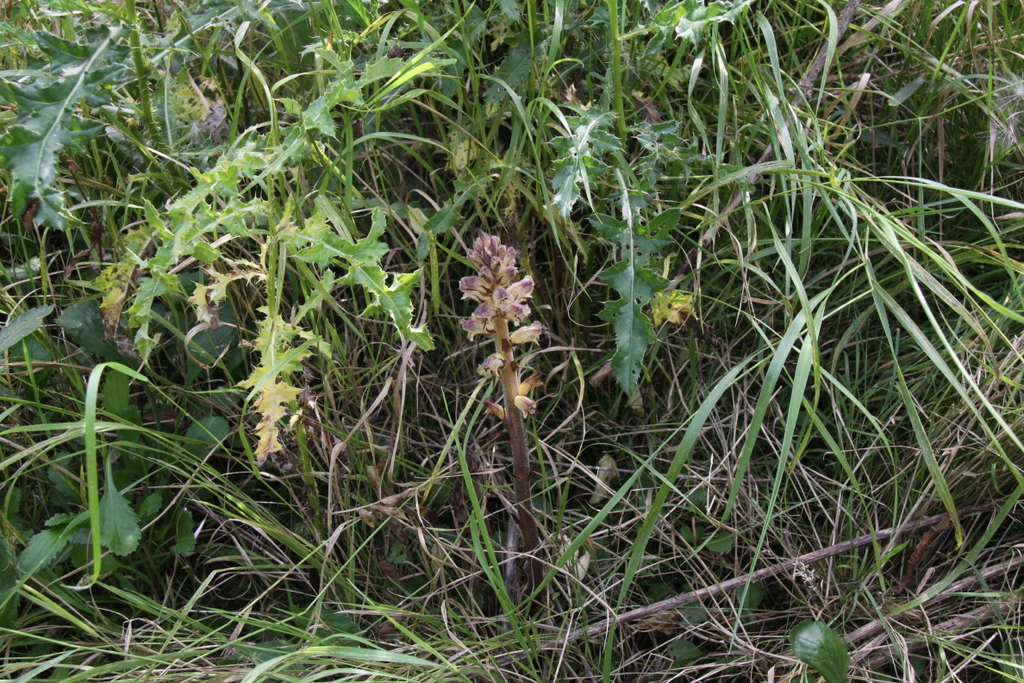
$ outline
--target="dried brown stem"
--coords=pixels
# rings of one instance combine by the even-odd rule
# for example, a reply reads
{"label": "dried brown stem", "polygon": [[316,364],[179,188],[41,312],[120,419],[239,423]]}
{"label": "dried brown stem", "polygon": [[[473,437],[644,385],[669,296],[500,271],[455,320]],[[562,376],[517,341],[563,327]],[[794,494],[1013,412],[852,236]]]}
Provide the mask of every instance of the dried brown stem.
{"label": "dried brown stem", "polygon": [[515,399],[519,392],[520,378],[509,335],[507,322],[501,318],[495,318],[495,340],[498,352],[507,360],[499,372],[504,398],[505,425],[512,451],[514,488],[517,522],[523,542],[523,552],[529,556],[526,566],[526,594],[531,594],[540,583],[544,575],[544,564],[535,554],[540,545],[539,534],[532,506],[532,464],[523,414],[515,404]]}

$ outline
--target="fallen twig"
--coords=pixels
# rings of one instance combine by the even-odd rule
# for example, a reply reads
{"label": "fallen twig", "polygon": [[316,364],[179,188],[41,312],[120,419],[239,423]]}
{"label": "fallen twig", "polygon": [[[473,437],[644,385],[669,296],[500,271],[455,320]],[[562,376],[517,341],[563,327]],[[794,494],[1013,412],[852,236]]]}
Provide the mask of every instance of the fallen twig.
{"label": "fallen twig", "polygon": [[[900,526],[865,535],[770,566],[696,591],[692,591],[611,617],[589,627],[578,629],[570,633],[563,641],[569,641],[584,636],[593,636],[601,633],[614,623],[619,624],[638,620],[662,611],[674,609],[685,605],[710,599],[738,589],[748,584],[762,581],[780,574],[788,573],[798,566],[812,563],[878,542],[935,526],[946,519],[948,513],[942,513]],[[959,511],[963,513],[981,510],[992,510],[990,506]],[[561,640],[551,644],[561,644]]]}
{"label": "fallen twig", "polygon": [[[760,582],[775,576],[793,571],[796,567],[816,562],[866,546],[930,528],[941,523],[948,517],[948,512],[924,518],[914,522],[868,534],[781,562],[741,576],[697,590],[685,593],[604,619],[594,624],[574,630],[564,636],[545,641],[540,645],[540,650],[557,650],[582,637],[593,637],[605,633],[610,627],[646,618],[658,613],[679,608],[686,605],[711,599],[738,589],[750,583]],[[499,659],[500,663],[506,664],[526,656],[523,652],[507,654]],[[978,506],[959,510],[958,514],[994,510],[993,506]]]}
{"label": "fallen twig", "polygon": [[[880,618],[866,624],[847,635],[845,639],[851,646],[868,640],[851,655],[851,664],[867,659],[866,666],[871,668],[880,664],[891,655],[892,644],[883,644],[888,635],[884,632],[886,624],[893,622],[905,627],[924,621],[931,609],[955,595],[971,589],[981,582],[987,582],[997,577],[1007,575],[1024,564],[1024,556],[1018,555],[1010,559],[986,568],[977,574],[966,577],[949,585],[944,591],[917,607],[895,615]],[[933,632],[948,632],[961,630],[990,620],[999,616],[997,607],[1010,607],[1020,599],[1012,596],[1008,601],[999,601],[985,605],[932,626]],[[908,649],[912,649],[921,643],[908,643]]]}

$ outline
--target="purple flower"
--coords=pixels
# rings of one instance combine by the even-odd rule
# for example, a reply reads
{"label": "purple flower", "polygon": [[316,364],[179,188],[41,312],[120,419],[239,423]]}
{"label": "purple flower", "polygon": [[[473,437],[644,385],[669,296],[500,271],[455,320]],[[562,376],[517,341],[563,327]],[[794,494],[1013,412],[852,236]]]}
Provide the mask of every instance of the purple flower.
{"label": "purple flower", "polygon": [[462,322],[462,327],[468,334],[471,340],[478,335],[492,334],[494,330],[491,321],[487,319],[473,317]]}
{"label": "purple flower", "polygon": [[511,284],[507,288],[508,296],[516,301],[522,301],[531,297],[534,287],[534,282],[530,276],[526,276],[520,280]]}

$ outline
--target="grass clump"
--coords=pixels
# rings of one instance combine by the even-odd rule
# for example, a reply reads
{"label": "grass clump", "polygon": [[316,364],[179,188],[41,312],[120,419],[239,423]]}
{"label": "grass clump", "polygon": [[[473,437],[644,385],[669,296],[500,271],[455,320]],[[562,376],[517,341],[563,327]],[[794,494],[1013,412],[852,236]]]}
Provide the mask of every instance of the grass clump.
{"label": "grass clump", "polygon": [[[577,680],[772,679],[994,681],[1020,678],[1021,314],[1018,37],[1020,7],[934,3],[820,5],[748,1],[471,3],[25,2],[5,9],[0,87],[2,379],[0,387],[0,671],[11,680]],[[514,277],[483,284],[490,250]],[[480,359],[502,380],[481,382]]]}

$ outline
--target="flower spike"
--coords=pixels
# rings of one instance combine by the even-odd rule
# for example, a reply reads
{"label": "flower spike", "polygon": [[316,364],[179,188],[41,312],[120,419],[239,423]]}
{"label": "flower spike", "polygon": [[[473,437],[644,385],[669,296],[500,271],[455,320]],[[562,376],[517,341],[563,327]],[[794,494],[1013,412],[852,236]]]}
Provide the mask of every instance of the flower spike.
{"label": "flower spike", "polygon": [[524,553],[529,556],[526,569],[526,594],[532,593],[543,577],[545,568],[539,555],[540,539],[532,508],[530,451],[526,435],[524,416],[537,413],[537,399],[529,397],[529,392],[543,385],[538,372],[520,382],[520,368],[514,357],[515,346],[538,341],[545,328],[539,323],[524,324],[531,312],[528,302],[536,287],[531,276],[520,277],[516,262],[518,251],[501,243],[499,237],[480,232],[467,256],[477,272],[460,280],[464,300],[476,302],[475,310],[461,325],[471,339],[479,335],[490,336],[494,341],[496,351],[488,356],[478,369],[485,378],[498,377],[501,381],[504,406],[488,401],[484,404],[488,411],[503,420],[512,448],[516,506]]}

